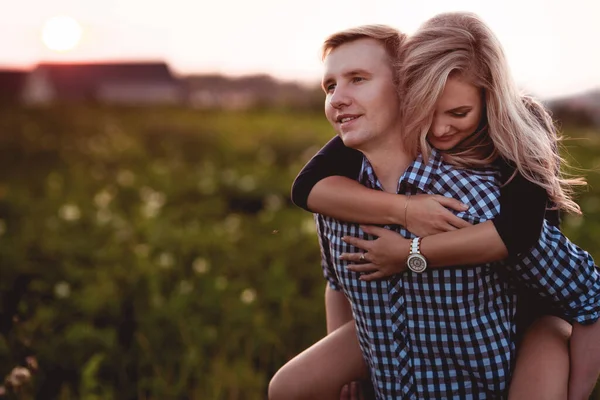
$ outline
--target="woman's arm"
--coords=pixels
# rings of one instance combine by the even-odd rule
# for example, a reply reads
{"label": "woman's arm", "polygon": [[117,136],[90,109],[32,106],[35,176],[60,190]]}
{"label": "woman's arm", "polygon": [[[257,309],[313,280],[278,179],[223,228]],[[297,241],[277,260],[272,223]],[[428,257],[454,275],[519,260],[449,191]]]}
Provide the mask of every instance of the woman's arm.
{"label": "woman's arm", "polygon": [[[501,213],[495,220],[487,221],[477,225],[454,231],[441,233],[424,237],[421,242],[421,251],[428,260],[430,267],[440,267],[456,265],[470,265],[498,261],[517,254],[532,247],[539,239],[543,221],[543,213],[547,199],[546,191],[518,175],[501,189]],[[354,265],[349,268],[357,272],[371,272],[360,278],[366,280],[379,279],[405,270],[405,262],[409,253],[410,241],[395,232],[374,227],[361,227],[365,232],[377,236],[377,240],[369,241],[356,238],[346,238],[347,242],[367,252],[366,258],[367,264]],[[343,254],[344,259],[357,263],[365,261],[360,259],[360,253]],[[513,247],[505,246],[506,241]],[[498,231],[496,226],[501,227],[502,231]],[[502,237],[508,238],[505,242]]]}
{"label": "woman's arm", "polygon": [[[459,202],[442,196],[421,195],[411,198],[370,189],[356,182],[362,163],[362,154],[343,145],[340,138],[336,136],[307,164],[295,180],[292,191],[293,201],[302,207],[306,205],[310,210],[342,220],[373,224],[396,224],[404,226],[418,236],[425,236],[453,231],[457,228],[465,228],[469,225],[444,208],[453,208],[458,211],[464,211]],[[428,239],[426,247],[431,254],[431,263],[436,266],[439,258],[443,265],[472,264],[494,261],[518,254],[532,247],[538,240],[544,219],[547,197],[545,190],[517,173],[509,182],[500,189],[500,214],[490,223],[485,223],[473,230],[465,232],[453,232],[458,236],[445,236],[435,239]],[[512,174],[512,168],[502,163],[502,175],[507,180]]]}
{"label": "woman's arm", "polygon": [[[528,250],[536,244],[539,239],[546,211],[548,196],[545,189],[526,179],[518,172],[511,181],[500,188],[500,213],[492,220],[498,234],[508,250],[509,255],[514,256]],[[505,166],[502,170],[503,178],[508,179],[512,174],[512,170]]]}
{"label": "woman's arm", "polygon": [[500,212],[493,220],[453,232],[448,232],[422,238],[421,249],[431,266],[443,266],[473,264],[492,262],[515,256],[533,247],[539,239],[543,224],[546,206],[548,199],[545,189],[525,179],[521,174],[517,173],[512,180],[500,188]]}
{"label": "woman's arm", "polygon": [[363,223],[401,225],[407,227],[420,236],[424,236],[468,226],[471,225],[451,213],[447,208],[451,208],[457,211],[465,211],[466,207],[457,200],[441,196],[421,195],[410,198],[406,196],[387,193],[366,188],[357,182],[363,160],[363,154],[345,146],[340,138],[336,136],[331,140],[309,161],[296,178],[292,187],[292,201],[301,208],[342,220]]}
{"label": "woman's arm", "polygon": [[[357,181],[362,165],[363,157],[362,153],[356,150],[345,146],[339,137],[335,136],[306,164],[293,182],[291,193],[291,198],[294,204],[308,211],[316,211],[309,208],[309,196],[312,192],[315,185],[323,179],[337,175],[346,177],[354,181]],[[329,198],[326,193],[325,200]]]}

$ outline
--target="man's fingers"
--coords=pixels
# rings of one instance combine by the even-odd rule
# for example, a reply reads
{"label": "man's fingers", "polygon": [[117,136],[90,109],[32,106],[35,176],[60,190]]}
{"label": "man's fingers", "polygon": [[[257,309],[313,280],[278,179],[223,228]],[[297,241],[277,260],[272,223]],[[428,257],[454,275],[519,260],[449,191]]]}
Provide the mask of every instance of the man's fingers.
{"label": "man's fingers", "polygon": [[456,211],[464,211],[468,210],[468,206],[458,200],[440,195],[434,197],[438,202],[439,203],[444,206],[455,210]]}
{"label": "man's fingers", "polygon": [[354,272],[363,273],[368,273],[376,271],[378,271],[378,267],[373,264],[369,263],[367,264],[352,264],[347,266],[347,269]]}
{"label": "man's fingers", "polygon": [[344,242],[363,250],[368,251],[369,243],[372,241],[365,240],[351,236],[344,236],[342,239]]}
{"label": "man's fingers", "polygon": [[370,225],[360,225],[360,228],[366,233],[379,237],[383,234],[387,232],[389,232],[390,231],[386,229],[378,226]]}
{"label": "man's fingers", "polygon": [[350,385],[350,399],[353,400],[359,400],[359,390],[360,392],[359,384],[357,381],[353,381]]}
{"label": "man's fingers", "polygon": [[340,260],[351,261],[349,262],[360,263],[365,263],[369,262],[368,257],[366,252],[362,252],[364,253],[343,253],[339,256]]}
{"label": "man's fingers", "polygon": [[350,400],[350,391],[349,384],[347,384],[343,386],[340,392],[340,400]]}

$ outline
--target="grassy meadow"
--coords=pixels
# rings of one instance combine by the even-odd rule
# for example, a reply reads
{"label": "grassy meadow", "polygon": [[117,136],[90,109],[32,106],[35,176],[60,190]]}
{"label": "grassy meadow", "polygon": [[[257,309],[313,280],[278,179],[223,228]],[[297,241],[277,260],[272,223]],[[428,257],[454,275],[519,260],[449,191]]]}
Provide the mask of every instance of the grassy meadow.
{"label": "grassy meadow", "polygon": [[[120,109],[97,106],[55,107],[44,109],[2,108],[0,114],[0,381],[28,359],[32,381],[22,386],[18,395],[8,394],[0,398],[45,399],[264,399],[269,378],[287,360],[324,335],[323,281],[312,215],[293,206],[288,198],[292,181],[306,161],[333,135],[321,112],[263,111],[241,112],[209,111],[170,108]],[[600,260],[600,131],[566,129],[565,155],[591,185],[577,196],[585,217],[566,217],[562,226],[569,237]]]}

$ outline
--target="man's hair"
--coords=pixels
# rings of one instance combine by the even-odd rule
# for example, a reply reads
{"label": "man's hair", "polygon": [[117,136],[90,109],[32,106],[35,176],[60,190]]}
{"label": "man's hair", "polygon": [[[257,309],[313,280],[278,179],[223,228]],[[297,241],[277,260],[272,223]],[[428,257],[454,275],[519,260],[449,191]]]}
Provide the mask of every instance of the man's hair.
{"label": "man's hair", "polygon": [[380,42],[384,47],[394,73],[394,82],[398,83],[398,72],[399,57],[402,46],[407,36],[396,29],[386,25],[376,24],[364,25],[347,29],[330,35],[324,42],[322,48],[322,59],[324,60],[330,52],[342,45],[348,43],[361,39],[369,38]]}
{"label": "man's hair", "polygon": [[550,200],[560,208],[579,213],[581,208],[571,199],[571,185],[584,183],[578,179],[568,179],[560,175],[560,166],[564,161],[558,156],[556,148],[558,136],[551,118],[545,108],[539,102],[521,95],[511,73],[501,45],[489,27],[475,14],[463,12],[441,14],[428,20],[403,44],[399,75],[401,79],[403,131],[406,150],[416,156],[420,151],[426,158],[431,150],[427,137],[432,121],[436,102],[440,98],[449,77],[457,77],[479,88],[483,97],[482,120],[477,132],[451,151],[443,154],[447,161],[459,166],[474,167],[487,165],[500,156],[515,167],[525,178],[546,189]]}

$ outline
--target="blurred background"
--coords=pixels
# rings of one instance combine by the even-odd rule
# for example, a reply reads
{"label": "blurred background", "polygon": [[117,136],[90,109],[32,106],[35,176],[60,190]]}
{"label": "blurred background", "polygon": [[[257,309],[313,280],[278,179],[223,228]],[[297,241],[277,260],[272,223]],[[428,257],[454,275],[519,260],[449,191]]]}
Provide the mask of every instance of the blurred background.
{"label": "blurred background", "polygon": [[264,399],[270,378],[286,361],[324,335],[323,281],[313,216],[292,206],[289,199],[290,184],[303,165],[333,134],[322,113],[319,48],[326,35],[357,24],[385,23],[410,33],[435,13],[453,10],[474,11],[490,24],[504,45],[515,77],[524,90],[544,100],[564,130],[563,154],[571,163],[575,174],[585,176],[590,184],[576,196],[585,216],[565,216],[562,229],[573,241],[600,259],[600,100],[599,3],[594,0],[489,2],[477,1],[429,2],[345,0],[292,2],[287,0],[192,2],[180,0],[154,3],[140,0],[0,1],[0,367],[0,399]]}

